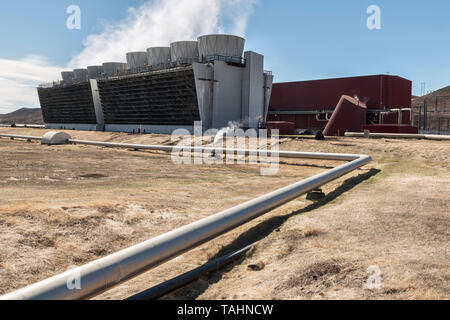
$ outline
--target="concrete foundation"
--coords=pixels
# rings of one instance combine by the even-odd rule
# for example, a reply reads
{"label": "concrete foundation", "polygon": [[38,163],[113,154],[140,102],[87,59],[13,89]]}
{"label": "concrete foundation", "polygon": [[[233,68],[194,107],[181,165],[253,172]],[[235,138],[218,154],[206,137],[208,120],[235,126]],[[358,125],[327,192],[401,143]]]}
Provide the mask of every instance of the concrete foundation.
{"label": "concrete foundation", "polygon": [[101,131],[103,130],[100,125],[94,124],[78,124],[58,123],[47,123],[45,126],[46,129],[68,130],[92,131]]}
{"label": "concrete foundation", "polygon": [[111,124],[107,124],[105,127],[105,131],[112,132],[116,132],[139,133],[137,132],[144,133],[171,134],[176,130],[180,129],[187,130],[190,134],[194,134],[194,126],[169,126],[147,125],[133,125]]}

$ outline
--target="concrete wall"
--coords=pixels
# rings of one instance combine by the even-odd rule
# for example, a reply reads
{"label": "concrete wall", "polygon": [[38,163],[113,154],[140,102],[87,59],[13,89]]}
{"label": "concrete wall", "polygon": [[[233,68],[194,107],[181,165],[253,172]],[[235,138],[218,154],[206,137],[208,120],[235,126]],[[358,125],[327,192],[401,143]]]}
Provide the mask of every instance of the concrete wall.
{"label": "concrete wall", "polygon": [[[198,63],[194,63],[193,65],[197,97],[200,116],[202,122],[204,127],[209,127],[210,125],[210,92],[211,84],[212,68],[208,67],[207,65]],[[216,84],[213,85],[216,87]]]}
{"label": "concrete wall", "polygon": [[56,130],[62,129],[71,130],[90,131],[98,131],[98,127],[97,124],[65,124],[67,123],[61,124],[52,123],[48,123],[44,125],[46,129],[58,129]]}
{"label": "concrete wall", "polygon": [[242,103],[241,103],[243,68],[229,65],[225,62],[221,61],[215,61],[215,79],[218,81],[214,92],[213,128],[218,128],[227,127],[230,121],[239,122],[242,120],[241,115]]}
{"label": "concrete wall", "polygon": [[264,103],[264,90],[265,82],[263,70],[264,70],[264,58],[262,55],[249,51],[244,54],[246,62],[246,66],[243,77],[242,96],[242,117],[245,122],[245,125],[251,128],[258,128],[259,118],[264,116],[264,112],[265,108]]}
{"label": "concrete wall", "polygon": [[[219,128],[226,127],[230,121],[241,122],[241,96],[243,68],[229,65],[225,62],[221,61],[214,61],[214,64],[209,66],[197,63],[194,63],[194,73],[195,77],[199,110],[203,124],[205,128]],[[213,113],[212,124],[210,124],[210,103],[211,85],[213,82]],[[211,78],[214,73],[214,79]]]}
{"label": "concrete wall", "polygon": [[94,106],[97,122],[97,130],[103,130],[104,126],[104,118],[103,111],[99,94],[98,86],[97,81],[96,79],[91,79],[90,82],[93,100]]}
{"label": "concrete wall", "polygon": [[184,129],[188,131],[193,135],[194,130],[194,126],[168,126],[146,125],[133,125],[111,124],[105,124],[105,131],[110,132],[125,132],[130,133],[134,132],[138,134],[139,130],[143,133],[147,133],[168,134],[172,134],[174,130],[180,129]]}
{"label": "concrete wall", "polygon": [[264,113],[263,118],[264,116],[264,122],[268,121],[267,120],[268,113],[269,109],[270,101],[273,85],[274,76],[270,74],[264,74],[264,79],[265,83],[264,88]]}
{"label": "concrete wall", "polygon": [[[264,121],[267,114],[272,88],[273,76],[264,74],[264,56],[253,52],[245,52],[246,65],[245,68],[228,64],[222,61],[214,61],[214,64],[209,66],[204,64],[194,63],[194,72],[199,110],[203,124],[205,128],[215,128],[219,129],[228,126],[228,122],[236,122],[245,127],[258,128],[260,118]],[[213,84],[213,112],[212,125],[210,122],[210,113],[211,105],[210,96],[212,82]]]}

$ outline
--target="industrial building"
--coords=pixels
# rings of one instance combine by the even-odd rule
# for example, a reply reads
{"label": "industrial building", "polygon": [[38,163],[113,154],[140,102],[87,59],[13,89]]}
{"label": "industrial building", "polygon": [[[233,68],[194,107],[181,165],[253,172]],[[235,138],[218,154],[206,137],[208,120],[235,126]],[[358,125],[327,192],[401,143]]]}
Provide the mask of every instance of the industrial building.
{"label": "industrial building", "polygon": [[272,72],[264,71],[264,57],[260,54],[250,51],[244,52],[245,38],[229,35],[207,35],[198,37],[198,41],[184,41],[172,43],[169,47],[150,47],[146,51],[126,53],[127,63],[107,62],[102,65],[62,72],[62,81],[39,86],[38,92],[44,120],[47,128],[57,129],[98,130],[127,132],[172,133],[175,129],[184,128],[192,132],[195,121],[202,121],[204,129],[225,127],[230,122],[237,122],[246,128],[257,128],[267,116],[271,94],[273,78]]}
{"label": "industrial building", "polygon": [[[411,94],[412,82],[398,76],[382,75],[329,79],[296,82],[278,83],[274,84],[271,97],[267,122],[271,128],[287,128],[284,133],[292,133],[307,130],[313,131],[324,130],[334,135],[342,135],[347,131],[361,131],[365,129],[370,129],[374,132],[386,132],[417,133],[415,129],[410,126],[412,117],[411,102]],[[364,117],[361,117],[360,108],[350,108],[349,101],[353,106],[365,108]],[[325,130],[328,125],[336,129]],[[334,114],[339,108],[340,115]],[[339,126],[331,122],[339,121]]]}
{"label": "industrial building", "polygon": [[212,128],[219,129],[228,126],[230,122],[239,123],[242,128],[258,128],[265,124],[268,129],[279,129],[281,134],[293,134],[306,131],[322,131],[329,135],[343,135],[348,131],[358,131],[369,130],[373,132],[417,133],[418,129],[412,126],[411,92],[412,82],[399,76],[381,75],[280,83],[273,84],[273,73],[264,70],[264,56],[250,51],[244,53],[245,39],[231,35],[204,35],[193,41],[177,41],[166,47],[152,47],[142,51],[126,53],[126,62],[106,62],[101,65],[61,72],[62,81],[39,86],[38,92],[46,128],[171,134],[174,130],[182,128],[192,132],[195,122],[201,121],[204,130]]}

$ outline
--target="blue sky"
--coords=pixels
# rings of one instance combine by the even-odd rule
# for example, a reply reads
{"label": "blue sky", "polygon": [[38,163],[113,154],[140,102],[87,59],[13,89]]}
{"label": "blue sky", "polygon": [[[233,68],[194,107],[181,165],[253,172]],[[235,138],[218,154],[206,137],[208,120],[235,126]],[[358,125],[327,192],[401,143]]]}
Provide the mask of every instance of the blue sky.
{"label": "blue sky", "polygon": [[[139,46],[140,37],[129,32],[149,33],[142,44],[142,49],[148,47],[160,30],[178,28],[193,29],[177,32],[167,33],[167,38],[183,35],[194,37],[200,30],[245,31],[246,49],[265,54],[266,69],[273,70],[277,81],[288,81],[386,73],[400,75],[413,81],[413,94],[420,94],[420,82],[426,82],[427,90],[435,90],[450,84],[450,5],[448,0],[415,1],[399,0],[318,0],[312,1],[290,0],[235,0],[228,8],[225,0],[185,0],[177,10],[177,0],[39,0],[0,1],[0,88],[0,95],[10,92],[21,95],[20,87],[36,83],[38,75],[23,75],[24,80],[14,70],[26,69],[28,65],[39,64],[43,68],[33,71],[50,70],[41,80],[49,81],[56,71],[76,63],[92,62],[95,58],[120,57],[129,37],[131,50]],[[23,106],[34,106],[36,93],[28,90],[29,98],[0,100],[0,112]],[[81,30],[70,30],[66,29],[67,7],[73,4],[81,6]],[[381,30],[370,30],[366,27],[367,7],[374,4],[381,8]],[[149,11],[160,11],[159,15],[139,17],[137,12],[130,17],[129,7],[139,8],[147,3]],[[146,23],[146,27],[132,28],[130,19],[140,19]],[[121,28],[121,36],[110,37],[108,33]],[[83,43],[89,35],[100,35],[89,43]],[[188,16],[184,22],[180,17],[184,11]],[[159,9],[150,5],[156,1],[160,3]],[[97,57],[91,53],[96,50],[103,52]],[[209,15],[217,15],[218,21],[211,20]],[[15,61],[20,61],[20,67],[15,68]],[[129,26],[119,26],[128,20]],[[8,90],[8,86],[15,85],[15,89]],[[15,69],[3,71],[9,67]]]}

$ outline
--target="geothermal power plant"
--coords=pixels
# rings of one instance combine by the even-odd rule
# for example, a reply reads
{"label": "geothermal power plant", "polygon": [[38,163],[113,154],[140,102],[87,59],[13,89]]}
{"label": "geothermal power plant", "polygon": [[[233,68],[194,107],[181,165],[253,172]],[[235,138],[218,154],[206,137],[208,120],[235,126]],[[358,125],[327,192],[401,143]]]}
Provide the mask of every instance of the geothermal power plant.
{"label": "geothermal power plant", "polygon": [[193,41],[174,42],[168,47],[152,47],[140,52],[130,52],[126,54],[126,62],[106,62],[101,65],[61,72],[62,80],[38,86],[38,92],[44,121],[49,129],[65,129],[170,134],[176,129],[182,128],[193,132],[194,122],[202,121],[204,130],[213,128],[218,129],[225,127],[231,122],[239,123],[243,128],[257,128],[280,129],[280,134],[291,135],[307,132],[323,131],[326,136],[342,136],[347,132],[360,132],[367,130],[376,133],[418,133],[418,128],[412,127],[411,90],[412,82],[398,76],[382,75],[281,83],[273,83],[274,77],[271,71],[264,71],[264,56],[251,51],[244,52],[245,39],[231,35],[204,35]]}
{"label": "geothermal power plant", "polygon": [[168,47],[153,47],[141,52],[130,52],[126,54],[127,63],[113,62],[106,62],[99,66],[89,66],[85,69],[78,69],[62,72],[62,81],[39,86],[38,93],[46,128],[151,133],[172,133],[174,129],[184,128],[192,132],[195,121],[201,121],[205,129],[226,127],[230,121],[240,122],[244,127],[257,128],[267,116],[272,87],[273,77],[271,72],[264,71],[264,57],[260,54],[249,51],[244,53],[245,38],[229,35],[206,35],[198,38],[198,41],[182,41],[173,43]]}

